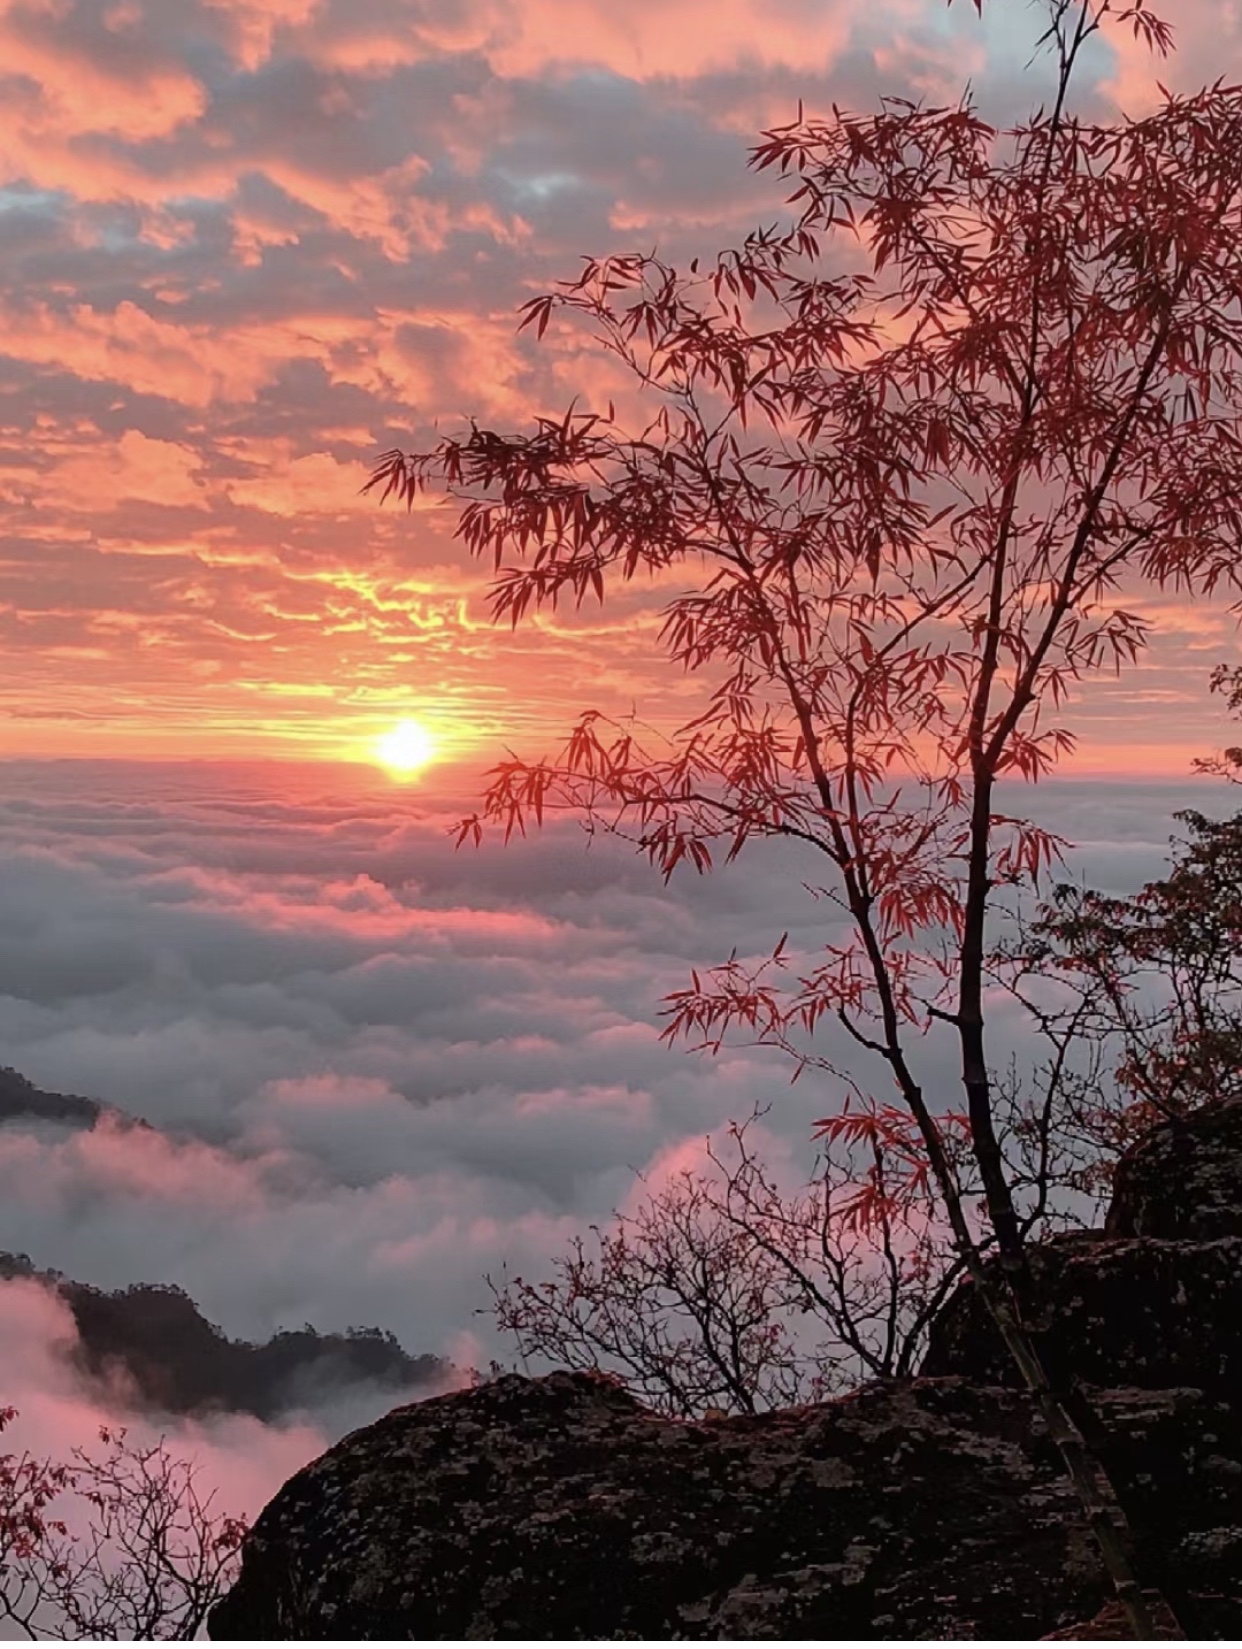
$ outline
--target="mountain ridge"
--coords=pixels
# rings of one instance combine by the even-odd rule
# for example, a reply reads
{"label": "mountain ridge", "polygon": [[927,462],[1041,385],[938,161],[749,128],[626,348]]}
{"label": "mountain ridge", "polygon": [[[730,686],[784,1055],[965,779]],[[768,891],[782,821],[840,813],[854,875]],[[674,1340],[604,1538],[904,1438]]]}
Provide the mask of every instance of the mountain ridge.
{"label": "mountain ridge", "polygon": [[[410,1355],[391,1332],[377,1327],[350,1327],[343,1332],[321,1333],[308,1323],[295,1330],[280,1330],[261,1343],[232,1339],[205,1317],[187,1292],[171,1282],[140,1282],[111,1291],[77,1281],[56,1270],[38,1267],[28,1254],[0,1251],[0,1281],[29,1280],[61,1297],[73,1314],[78,1337],[66,1358],[77,1371],[115,1396],[118,1385],[136,1407],[185,1416],[237,1411],[267,1422],[301,1409],[329,1394],[366,1385],[389,1393],[438,1392],[469,1381],[471,1373],[434,1354]],[[126,1127],[149,1130],[151,1123],[118,1107],[85,1096],[42,1089],[11,1066],[0,1066],[0,1127],[26,1119],[90,1130],[107,1117]]]}
{"label": "mountain ridge", "polygon": [[38,1268],[28,1255],[0,1252],[0,1282],[27,1279],[53,1292],[71,1309],[78,1336],[66,1360],[91,1382],[115,1392],[118,1382],[135,1407],[194,1417],[223,1412],[246,1413],[269,1422],[308,1406],[317,1396],[365,1385],[396,1394],[426,1387],[428,1395],[465,1382],[471,1373],[434,1354],[408,1354],[392,1332],[375,1327],[351,1327],[342,1332],[321,1333],[308,1323],[298,1330],[279,1330],[263,1343],[234,1339],[205,1317],[187,1292],[174,1284],[147,1282],[109,1291],[76,1281],[55,1270]]}

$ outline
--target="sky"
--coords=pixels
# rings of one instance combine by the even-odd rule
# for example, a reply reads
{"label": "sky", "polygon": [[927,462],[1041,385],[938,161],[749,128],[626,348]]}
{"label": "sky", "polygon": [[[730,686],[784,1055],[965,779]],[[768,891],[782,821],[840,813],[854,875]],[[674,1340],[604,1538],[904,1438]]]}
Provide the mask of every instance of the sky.
{"label": "sky", "polygon": [[[574,1234],[701,1152],[702,1137],[768,1096],[767,1157],[783,1175],[804,1173],[823,1092],[790,1088],[773,1057],[745,1050],[708,1062],[658,1042],[658,998],[737,943],[823,935],[823,912],[800,891],[805,867],[774,847],[713,878],[673,880],[562,823],[524,842],[455,853],[447,827],[476,803],[480,769],[509,746],[540,755],[586,704],[664,711],[687,691],[661,660],[654,605],[545,616],[511,634],[487,621],[486,576],[453,540],[451,510],[386,511],[359,491],[377,454],[479,420],[506,429],[610,390],[606,367],[571,329],[516,336],[516,306],[575,271],[581,254],[658,248],[676,263],[715,250],[781,213],[780,183],[746,170],[747,151],[765,125],[894,93],[951,102],[969,76],[985,117],[1017,120],[1048,91],[1048,63],[1026,68],[1038,17],[1023,1],[937,0],[320,0],[0,0],[0,1058],[45,1087],[85,1093],[149,1119],[153,1132],[0,1129],[0,1243],[97,1285],[176,1281],[230,1334],[263,1337],[279,1326],[391,1327],[411,1351],[484,1358],[509,1351],[477,1316],[487,1269],[537,1274]],[[1189,776],[1189,763],[1235,735],[1206,678],[1238,653],[1229,605],[1147,592],[1128,602],[1155,626],[1143,664],[1070,703],[1081,746],[1065,782],[1041,785],[1031,808],[1081,846],[1073,867],[1117,892],[1158,874],[1177,806],[1230,813],[1228,788]],[[1155,79],[1189,90],[1242,63],[1242,21],[1233,0],[1178,0],[1176,58],[1155,66],[1125,33],[1092,46],[1081,95],[1096,112],[1150,108]],[[4,1386],[43,1439],[65,1439],[98,1413],[55,1351],[68,1330],[44,1295],[0,1286]],[[204,1442],[248,1509],[334,1431],[332,1415],[270,1428],[224,1421]],[[440,760],[400,785],[369,760],[375,739],[409,715],[432,731]],[[953,1080],[949,1045],[923,1050],[934,1078]]]}
{"label": "sky", "polygon": [[[356,758],[396,714],[421,714],[453,755],[481,755],[501,740],[562,724],[586,677],[603,703],[643,698],[660,658],[652,613],[593,611],[504,635],[487,624],[483,572],[451,541],[452,511],[430,508],[409,519],[358,494],[378,453],[397,442],[415,446],[473,416],[506,429],[613,388],[600,355],[568,328],[538,344],[514,333],[517,304],[575,272],[582,254],[657,246],[675,262],[718,249],[783,210],[780,180],[747,171],[746,154],[763,126],[838,103],[865,110],[887,92],[951,101],[969,76],[985,116],[1017,118],[1049,87],[1046,55],[1025,71],[1040,14],[1023,0],[990,0],[982,19],[962,0],[640,0],[623,8],[588,0],[158,0],[0,0],[0,270],[4,348],[0,384],[0,647],[0,755]],[[1140,607],[1161,631],[1148,668],[1081,711],[1096,738],[1079,765],[1178,768],[1184,730],[1199,723],[1206,671],[1234,638],[1233,617],[1164,599]],[[1144,111],[1156,73],[1189,88],[1215,77],[1240,35],[1236,4],[1180,0],[1177,57],[1159,66],[1123,30],[1094,45],[1081,80],[1084,103]]]}

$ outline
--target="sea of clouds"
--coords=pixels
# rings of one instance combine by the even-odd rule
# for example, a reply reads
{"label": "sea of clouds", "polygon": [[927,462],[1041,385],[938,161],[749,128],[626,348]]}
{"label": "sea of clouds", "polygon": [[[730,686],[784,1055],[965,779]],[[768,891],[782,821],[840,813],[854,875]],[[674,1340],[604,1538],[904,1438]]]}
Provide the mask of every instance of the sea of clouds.
{"label": "sea of clouds", "polygon": [[[811,1169],[811,1124],[841,1097],[820,1074],[791,1085],[782,1055],[744,1046],[712,1058],[660,1042],[660,997],[686,984],[691,966],[766,951],[788,929],[792,953],[811,955],[828,934],[832,910],[803,887],[817,872],[806,853],[764,843],[709,877],[678,873],[666,888],[642,856],[560,819],[528,838],[454,850],[449,827],[471,799],[394,785],[362,768],[11,762],[0,767],[0,1058],[45,1088],[89,1095],[149,1121],[150,1129],[11,1124],[0,1130],[0,1246],[101,1288],[143,1281],[179,1284],[227,1334],[261,1340],[281,1327],[381,1325],[411,1349],[478,1365],[514,1354],[491,1326],[484,1273],[545,1277],[571,1236],[627,1207],[677,1169],[703,1162],[704,1140],[767,1101],[762,1154],[789,1186]],[[1235,798],[1227,786],[1203,779],[1174,784],[1054,781],[1022,796],[1030,811],[1078,844],[1065,869],[1110,892],[1131,891],[1163,870],[1177,807],[1227,816]],[[40,1287],[0,1285],[0,1389],[49,1444],[78,1440],[108,1406],[69,1371],[72,1319]],[[231,1482],[250,1511],[301,1460],[394,1399],[325,1397],[278,1428],[237,1416],[172,1428],[221,1467],[238,1452],[254,1465]],[[955,1097],[957,1056],[947,1027],[914,1050],[928,1092]],[[1034,1063],[1039,1050],[1011,1004],[994,1001],[992,1057]],[[828,1034],[826,1048],[862,1076],[867,1070]]]}

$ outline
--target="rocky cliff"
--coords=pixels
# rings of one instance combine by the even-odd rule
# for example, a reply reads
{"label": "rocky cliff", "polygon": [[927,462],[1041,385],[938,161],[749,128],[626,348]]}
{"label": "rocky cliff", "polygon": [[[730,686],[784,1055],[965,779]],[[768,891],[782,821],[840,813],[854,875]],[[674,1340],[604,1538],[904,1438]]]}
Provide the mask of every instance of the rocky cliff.
{"label": "rocky cliff", "polygon": [[[989,1325],[967,1287],[945,1310],[920,1379],[870,1386],[841,1401],[759,1417],[684,1424],[655,1418],[608,1380],[587,1376],[507,1377],[480,1389],[403,1408],[347,1438],[289,1481],[261,1516],[247,1544],[240,1579],[209,1622],[213,1638],[1036,1638],[1095,1620],[1087,1636],[1119,1636],[1091,1543],[1051,1445],[1000,1356]],[[1106,1232],[1049,1244],[1039,1257],[1052,1362],[1081,1373],[1076,1399],[1117,1484],[1139,1540],[1139,1566],[1171,1599],[1190,1637],[1242,1637],[1242,1430],[1237,1382],[1242,1277],[1242,1106],[1152,1134],[1124,1163]]]}
{"label": "rocky cliff", "polygon": [[[82,1096],[43,1090],[11,1067],[0,1066],[0,1126],[15,1121],[52,1123],[67,1127],[92,1129],[107,1109],[102,1103]],[[146,1127],[147,1123],[127,1118],[133,1126]]]}

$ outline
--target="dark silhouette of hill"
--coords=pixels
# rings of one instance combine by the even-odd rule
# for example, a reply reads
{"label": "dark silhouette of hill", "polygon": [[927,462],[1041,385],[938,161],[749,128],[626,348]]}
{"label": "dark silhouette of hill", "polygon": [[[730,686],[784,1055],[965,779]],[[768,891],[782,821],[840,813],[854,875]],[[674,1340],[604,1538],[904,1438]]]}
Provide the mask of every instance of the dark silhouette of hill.
{"label": "dark silhouette of hill", "polygon": [[344,1333],[319,1334],[312,1326],[278,1333],[261,1345],[231,1339],[204,1317],[186,1291],[169,1284],[138,1284],[110,1293],[37,1268],[28,1256],[0,1253],[0,1279],[26,1277],[56,1291],[71,1308],[80,1337],[71,1359],[89,1378],[106,1381],[120,1374],[133,1384],[138,1405],[184,1415],[219,1411],[246,1412],[266,1421],[351,1386],[368,1385],[387,1390],[443,1389],[457,1371],[450,1362],[432,1355],[409,1356],[392,1333],[375,1328],[351,1328]]}
{"label": "dark silhouette of hill", "polygon": [[[410,1356],[391,1333],[377,1328],[350,1328],[344,1333],[320,1334],[312,1327],[280,1332],[261,1345],[231,1339],[202,1315],[189,1295],[174,1285],[141,1283],[110,1293],[36,1267],[28,1256],[0,1253],[0,1278],[27,1277],[57,1292],[71,1308],[80,1337],[71,1357],[78,1368],[96,1381],[126,1377],[140,1406],[181,1414],[221,1411],[245,1412],[266,1420],[351,1387],[367,1385],[395,1392],[414,1388],[443,1389],[457,1372],[446,1360],[430,1355]],[[93,1129],[105,1114],[135,1128],[150,1128],[150,1123],[85,1096],[44,1091],[14,1069],[0,1065],[0,1125],[27,1118]]]}
{"label": "dark silhouette of hill", "polygon": [[21,1117],[35,1118],[89,1128],[93,1127],[106,1107],[99,1102],[85,1097],[42,1090],[12,1068],[0,1066],[0,1124]]}

